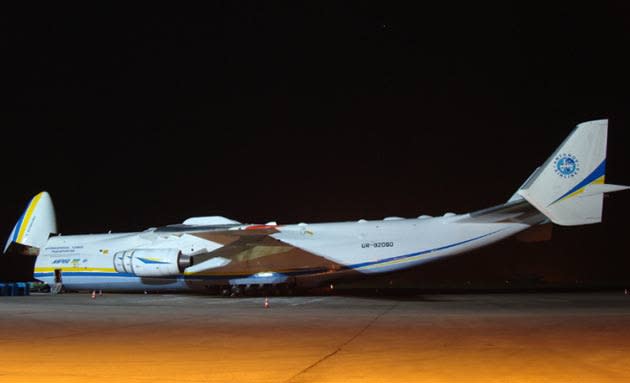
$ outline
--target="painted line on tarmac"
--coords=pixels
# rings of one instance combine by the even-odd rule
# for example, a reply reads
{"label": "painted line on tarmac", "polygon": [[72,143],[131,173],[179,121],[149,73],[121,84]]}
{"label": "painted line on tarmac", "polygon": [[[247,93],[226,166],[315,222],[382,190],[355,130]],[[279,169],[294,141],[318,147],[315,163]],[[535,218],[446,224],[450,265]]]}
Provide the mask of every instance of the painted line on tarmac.
{"label": "painted line on tarmac", "polygon": [[301,302],[293,303],[291,303],[291,306],[296,306],[309,304],[319,302],[324,300],[326,298],[316,298],[318,299],[313,299]]}
{"label": "painted line on tarmac", "polygon": [[340,345],[334,350],[300,371],[285,381],[285,383],[288,383],[295,380],[299,376],[304,374],[319,365],[323,362],[332,357],[342,350],[345,346],[352,342],[359,337],[369,328],[377,321],[382,317],[390,312],[400,304],[397,302],[392,305],[381,311],[356,333]]}
{"label": "painted line on tarmac", "polygon": [[243,303],[250,302],[252,301],[248,299],[238,298],[231,298],[225,297],[227,298],[216,298],[205,300],[204,303],[208,305],[221,305],[230,304]]}
{"label": "painted line on tarmac", "polygon": [[165,296],[167,297],[146,298],[138,298],[136,302],[141,304],[146,303],[167,302],[178,301],[182,301],[186,300],[182,297],[172,296]]}

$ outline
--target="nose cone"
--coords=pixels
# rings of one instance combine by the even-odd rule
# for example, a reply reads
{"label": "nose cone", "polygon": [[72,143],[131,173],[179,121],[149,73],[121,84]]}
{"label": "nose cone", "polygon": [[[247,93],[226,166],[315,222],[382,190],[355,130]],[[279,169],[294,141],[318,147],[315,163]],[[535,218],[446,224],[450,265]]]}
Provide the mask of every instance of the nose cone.
{"label": "nose cone", "polygon": [[52,200],[48,192],[43,191],[32,198],[21,217],[16,224],[8,240],[4,250],[6,250],[13,241],[28,246],[40,248],[44,246],[47,241],[50,234],[57,232],[56,217]]}
{"label": "nose cone", "polygon": [[50,195],[47,191],[43,191],[39,193],[40,199],[37,207],[39,212],[40,210],[42,215],[42,220],[46,220],[46,231],[48,231],[48,234],[53,233],[57,233],[57,227],[56,216],[54,206]]}

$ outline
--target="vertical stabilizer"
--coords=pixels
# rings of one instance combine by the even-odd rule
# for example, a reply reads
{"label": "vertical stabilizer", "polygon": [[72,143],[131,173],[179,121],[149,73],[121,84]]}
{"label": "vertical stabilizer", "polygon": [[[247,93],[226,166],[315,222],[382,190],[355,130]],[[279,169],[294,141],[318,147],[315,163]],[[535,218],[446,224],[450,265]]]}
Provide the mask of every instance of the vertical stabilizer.
{"label": "vertical stabilizer", "polygon": [[32,198],[24,212],[16,224],[11,233],[5,246],[4,251],[14,242],[19,244],[37,248],[43,247],[46,243],[50,234],[57,232],[56,218],[53,204],[50,196],[47,192],[43,191]]}
{"label": "vertical stabilizer", "polygon": [[627,189],[626,186],[605,184],[606,153],[608,120],[604,119],[580,123],[568,137],[537,171],[521,188],[518,193],[556,224],[568,226],[597,223],[601,222],[603,202],[603,193],[612,192]]}

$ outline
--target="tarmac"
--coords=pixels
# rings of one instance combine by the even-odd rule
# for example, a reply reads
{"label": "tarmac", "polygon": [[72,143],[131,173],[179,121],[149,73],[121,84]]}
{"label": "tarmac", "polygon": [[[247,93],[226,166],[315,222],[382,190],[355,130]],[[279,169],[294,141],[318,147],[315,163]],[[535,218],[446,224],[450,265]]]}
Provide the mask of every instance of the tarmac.
{"label": "tarmac", "polygon": [[425,295],[404,298],[335,296],[270,297],[270,308],[264,309],[264,298],[224,298],[211,296],[106,294],[92,299],[89,293],[0,298],[0,382],[293,382],[630,382],[630,296],[616,291],[599,293],[564,293]]}

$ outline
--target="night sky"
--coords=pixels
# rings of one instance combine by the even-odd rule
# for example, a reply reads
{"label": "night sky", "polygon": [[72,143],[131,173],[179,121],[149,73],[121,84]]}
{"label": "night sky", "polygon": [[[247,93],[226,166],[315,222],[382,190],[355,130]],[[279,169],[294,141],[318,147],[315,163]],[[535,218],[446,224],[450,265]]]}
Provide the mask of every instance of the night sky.
{"label": "night sky", "polygon": [[[472,211],[504,202],[581,121],[609,117],[607,182],[630,185],[629,171],[630,8],[625,2],[576,5],[465,7],[384,6],[388,3],[248,2],[227,1],[201,9],[62,8],[13,10],[4,14],[4,94],[2,162],[4,180],[0,232],[7,236],[30,198],[41,190],[49,190],[55,204],[60,231],[64,234],[131,231],[184,221],[189,216],[222,215],[244,222],[319,222]],[[603,225],[560,230],[553,242],[535,246],[512,241],[453,264],[453,268],[492,268],[488,254],[509,260],[508,250],[520,253],[521,263],[537,272],[571,270],[569,279],[579,274],[598,279],[630,277],[630,256],[625,248],[627,241],[630,192],[607,197]],[[498,269],[520,272],[504,259]]]}

